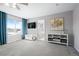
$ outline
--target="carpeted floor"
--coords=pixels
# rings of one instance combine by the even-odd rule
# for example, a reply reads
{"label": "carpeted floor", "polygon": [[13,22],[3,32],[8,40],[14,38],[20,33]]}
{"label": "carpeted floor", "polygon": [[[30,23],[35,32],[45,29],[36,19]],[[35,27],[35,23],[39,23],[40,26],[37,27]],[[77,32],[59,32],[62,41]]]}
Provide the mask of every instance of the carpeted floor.
{"label": "carpeted floor", "polygon": [[74,49],[73,48],[61,45],[53,44],[47,42],[41,41],[29,41],[25,40],[22,40],[14,42],[7,44],[1,46],[0,44],[0,56],[77,56],[77,54],[76,54]]}

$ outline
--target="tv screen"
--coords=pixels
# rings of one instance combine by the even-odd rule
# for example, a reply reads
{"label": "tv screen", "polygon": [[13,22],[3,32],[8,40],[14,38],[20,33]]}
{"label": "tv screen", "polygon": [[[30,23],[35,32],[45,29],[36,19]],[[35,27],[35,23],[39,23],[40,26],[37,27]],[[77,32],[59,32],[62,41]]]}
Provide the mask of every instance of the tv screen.
{"label": "tv screen", "polygon": [[30,23],[28,23],[28,28],[31,29],[32,28],[36,28],[36,23],[34,22]]}

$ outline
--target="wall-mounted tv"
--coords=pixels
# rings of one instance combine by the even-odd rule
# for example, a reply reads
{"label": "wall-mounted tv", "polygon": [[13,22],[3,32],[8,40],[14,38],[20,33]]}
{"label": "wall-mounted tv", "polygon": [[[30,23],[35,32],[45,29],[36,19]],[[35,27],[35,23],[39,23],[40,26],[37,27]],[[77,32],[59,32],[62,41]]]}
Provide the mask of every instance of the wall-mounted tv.
{"label": "wall-mounted tv", "polygon": [[36,22],[30,22],[32,23],[28,23],[28,28],[31,29],[36,28]]}

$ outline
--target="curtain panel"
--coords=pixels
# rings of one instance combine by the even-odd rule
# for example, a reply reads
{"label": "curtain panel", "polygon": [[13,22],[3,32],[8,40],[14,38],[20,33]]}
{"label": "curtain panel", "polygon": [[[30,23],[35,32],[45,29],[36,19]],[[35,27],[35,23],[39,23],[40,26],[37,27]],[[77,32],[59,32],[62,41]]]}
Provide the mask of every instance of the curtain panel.
{"label": "curtain panel", "polygon": [[6,13],[0,11],[0,45],[6,44]]}

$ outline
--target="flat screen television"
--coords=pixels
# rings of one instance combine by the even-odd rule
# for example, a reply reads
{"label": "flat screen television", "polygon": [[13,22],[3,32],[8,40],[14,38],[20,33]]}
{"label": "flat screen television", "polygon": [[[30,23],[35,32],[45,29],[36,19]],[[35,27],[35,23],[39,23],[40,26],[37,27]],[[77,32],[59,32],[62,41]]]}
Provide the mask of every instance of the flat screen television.
{"label": "flat screen television", "polygon": [[32,23],[28,23],[28,28],[31,29],[36,28],[36,23],[34,22],[30,22]]}

